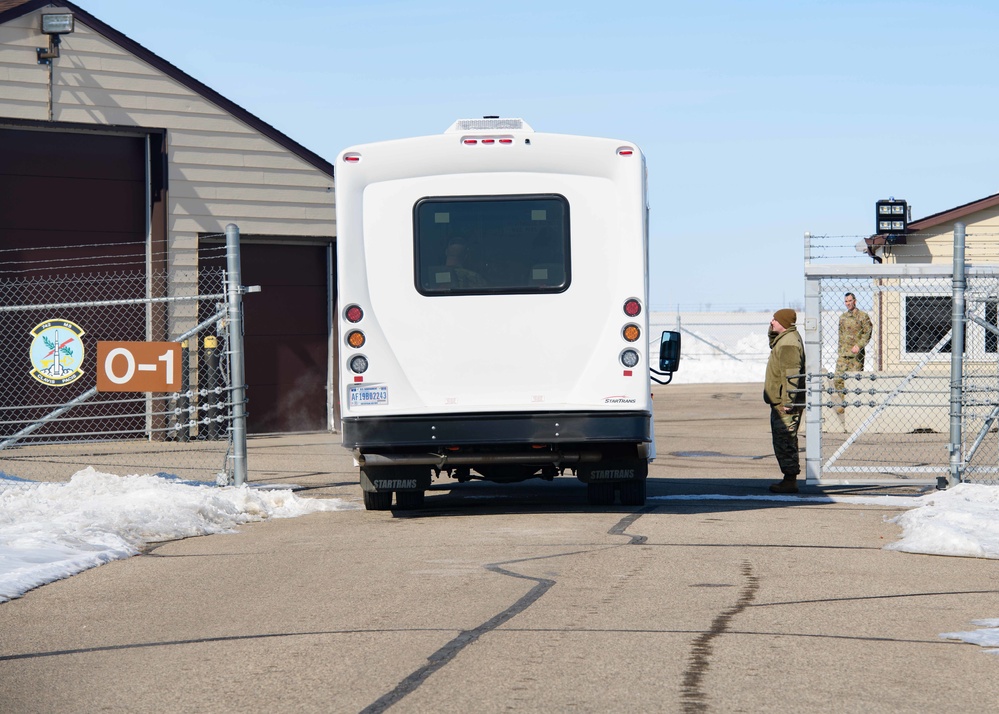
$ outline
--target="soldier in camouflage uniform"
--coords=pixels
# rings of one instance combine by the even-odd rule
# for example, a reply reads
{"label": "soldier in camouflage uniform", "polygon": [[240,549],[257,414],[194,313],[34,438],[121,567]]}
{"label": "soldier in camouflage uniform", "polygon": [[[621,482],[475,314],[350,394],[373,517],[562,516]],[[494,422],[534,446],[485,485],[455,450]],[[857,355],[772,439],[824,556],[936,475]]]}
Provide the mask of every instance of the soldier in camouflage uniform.
{"label": "soldier in camouflage uniform", "polygon": [[845,386],[843,372],[863,372],[865,359],[865,348],[872,336],[872,324],[868,314],[857,308],[855,294],[846,292],[844,302],[847,309],[839,318],[839,339],[836,375],[833,381],[835,389],[834,401],[838,403],[836,410],[840,414],[844,413],[845,397],[844,392]]}
{"label": "soldier in camouflage uniform", "polygon": [[800,465],[797,435],[804,406],[805,368],[805,357],[803,344],[795,326],[796,314],[794,310],[785,308],[774,313],[769,332],[771,351],[766,370],[764,393],[764,401],[771,406],[770,419],[774,452],[783,475],[782,481],[771,485],[768,490],[775,493],[796,493],[798,489],[796,481],[800,471]]}

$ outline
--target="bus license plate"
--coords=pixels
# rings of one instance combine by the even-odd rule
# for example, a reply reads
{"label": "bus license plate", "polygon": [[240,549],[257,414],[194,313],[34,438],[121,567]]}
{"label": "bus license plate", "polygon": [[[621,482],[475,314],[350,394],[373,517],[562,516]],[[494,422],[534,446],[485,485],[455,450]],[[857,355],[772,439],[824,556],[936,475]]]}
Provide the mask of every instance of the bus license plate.
{"label": "bus license plate", "polygon": [[386,385],[365,385],[361,386],[352,386],[349,390],[349,403],[351,407],[371,405],[379,405],[388,403],[388,394]]}

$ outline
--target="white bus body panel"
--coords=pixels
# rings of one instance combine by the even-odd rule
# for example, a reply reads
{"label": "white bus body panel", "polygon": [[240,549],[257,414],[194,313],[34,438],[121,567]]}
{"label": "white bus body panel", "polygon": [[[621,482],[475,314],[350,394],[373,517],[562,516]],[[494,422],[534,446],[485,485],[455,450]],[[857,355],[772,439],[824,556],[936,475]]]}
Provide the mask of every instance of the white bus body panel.
{"label": "white bus body panel", "polygon": [[[468,132],[361,145],[342,151],[336,163],[338,284],[340,314],[340,405],[343,419],[398,415],[595,410],[651,411],[648,344],[647,214],[644,159],[633,143],[604,139],[505,130],[514,140],[510,145],[463,144],[462,137],[494,132]],[[571,279],[565,292],[550,294],[422,295],[415,286],[414,205],[426,197],[525,195],[558,194],[569,204]],[[342,318],[348,304],[363,308],[366,343],[358,351],[345,344],[346,334],[354,327]],[[350,391],[360,385],[384,386],[384,403],[351,404]],[[358,382],[347,364],[359,352],[368,358],[370,367]],[[628,370],[620,362],[620,353],[627,348],[639,352],[640,362]],[[642,339],[627,344],[621,333],[627,323],[639,325]],[[633,297],[641,302],[642,313],[631,319],[623,313],[624,303]],[[619,155],[621,146],[632,150],[631,155]]]}

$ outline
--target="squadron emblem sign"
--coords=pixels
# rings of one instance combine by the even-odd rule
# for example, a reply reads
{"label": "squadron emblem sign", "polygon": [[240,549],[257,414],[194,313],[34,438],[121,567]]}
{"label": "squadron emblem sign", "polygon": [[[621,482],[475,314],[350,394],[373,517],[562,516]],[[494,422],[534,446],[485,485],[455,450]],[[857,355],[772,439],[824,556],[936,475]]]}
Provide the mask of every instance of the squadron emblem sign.
{"label": "squadron emblem sign", "polygon": [[74,323],[67,320],[53,319],[39,324],[31,332],[33,339],[30,349],[30,357],[32,365],[31,376],[41,383],[52,386],[65,386],[75,381],[83,374],[81,367],[84,357],[84,346],[81,340],[84,330]]}

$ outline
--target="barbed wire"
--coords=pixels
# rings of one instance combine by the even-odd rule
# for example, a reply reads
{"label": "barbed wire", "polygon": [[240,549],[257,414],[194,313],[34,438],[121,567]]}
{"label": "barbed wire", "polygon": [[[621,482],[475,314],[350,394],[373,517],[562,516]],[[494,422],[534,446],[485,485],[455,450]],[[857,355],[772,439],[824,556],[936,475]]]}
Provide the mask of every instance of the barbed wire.
{"label": "barbed wire", "polygon": [[[170,251],[145,252],[145,243],[129,243],[127,244],[91,244],[79,247],[96,248],[111,246],[139,246],[144,250],[115,256],[104,253],[97,253],[84,256],[62,257],[46,259],[29,258],[14,260],[0,258],[0,275],[9,276],[39,275],[46,273],[60,273],[71,270],[86,271],[107,268],[130,268],[146,270],[149,262],[166,263],[171,256]],[[198,251],[199,259],[206,260],[225,255],[227,247],[223,246],[200,247]],[[8,253],[34,251],[35,247],[34,248],[0,249],[0,253]],[[48,246],[36,250],[52,250]]]}
{"label": "barbed wire", "polygon": [[27,250],[34,251],[49,251],[54,250],[63,251],[68,249],[77,250],[84,248],[116,247],[129,246],[146,246],[146,241],[138,241],[136,242],[102,243],[76,244],[57,246],[28,246],[13,248],[0,249],[0,253],[18,252]]}

